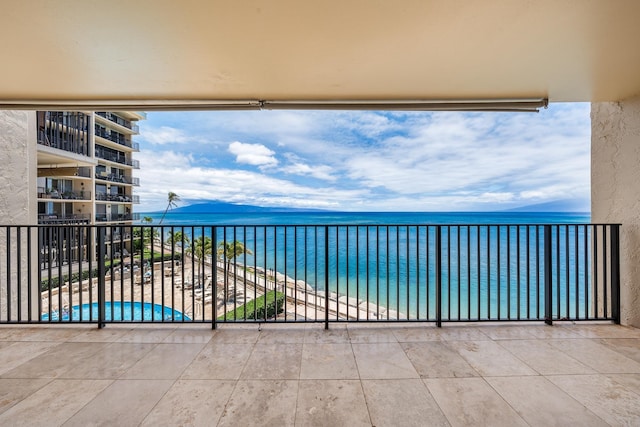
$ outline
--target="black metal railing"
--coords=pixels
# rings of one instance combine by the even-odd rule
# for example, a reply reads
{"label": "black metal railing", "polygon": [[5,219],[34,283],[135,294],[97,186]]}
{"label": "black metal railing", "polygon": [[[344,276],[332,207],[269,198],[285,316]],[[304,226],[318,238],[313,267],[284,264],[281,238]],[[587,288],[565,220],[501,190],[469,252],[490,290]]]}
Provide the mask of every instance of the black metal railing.
{"label": "black metal railing", "polygon": [[113,194],[102,192],[96,192],[95,196],[98,201],[120,202],[127,203],[131,203],[133,199],[129,196],[122,194]]}
{"label": "black metal railing", "polygon": [[140,213],[98,213],[95,217],[96,221],[99,222],[134,221],[140,220]]}
{"label": "black metal railing", "polygon": [[108,129],[100,125],[96,124],[94,130],[95,135],[102,138],[113,142],[126,147],[133,148],[131,138],[124,135],[114,130]]}
{"label": "black metal railing", "polygon": [[52,111],[37,111],[37,143],[41,145],[50,147],[85,156],[91,156],[90,147],[87,129],[89,124],[90,119],[86,114],[74,112]]}
{"label": "black metal railing", "polygon": [[81,214],[57,213],[53,212],[53,213],[38,214],[38,224],[88,224],[91,219],[90,214]]}
{"label": "black metal railing", "polygon": [[[1,227],[0,238],[6,253],[0,256],[0,323],[94,322],[101,326],[110,322],[156,322],[203,323],[246,322],[322,322],[327,326],[332,322],[435,322],[515,321],[608,320],[619,322],[620,310],[619,224],[559,224],[493,225],[258,225],[236,226],[95,226],[88,225]],[[124,242],[120,236],[131,236]]]}
{"label": "black metal railing", "polygon": [[91,200],[91,192],[82,190],[76,191],[67,191],[61,192],[57,190],[51,189],[46,189],[46,190],[42,187],[38,187],[37,192],[37,197],[40,199],[53,199],[62,201],[73,200]]}
{"label": "black metal railing", "polygon": [[128,177],[122,174],[114,173],[109,174],[105,172],[106,173],[96,173],[96,179],[114,182],[117,183],[131,184],[139,187],[139,178],[132,177]]}
{"label": "black metal railing", "polygon": [[139,162],[134,160],[129,160],[125,154],[117,152],[114,150],[109,150],[102,147],[96,145],[95,152],[96,157],[105,160],[121,164],[135,167],[139,169]]}
{"label": "black metal railing", "polygon": [[96,112],[96,114],[110,121],[119,125],[133,130],[135,125],[133,125],[131,121],[125,119],[113,113],[109,112]]}

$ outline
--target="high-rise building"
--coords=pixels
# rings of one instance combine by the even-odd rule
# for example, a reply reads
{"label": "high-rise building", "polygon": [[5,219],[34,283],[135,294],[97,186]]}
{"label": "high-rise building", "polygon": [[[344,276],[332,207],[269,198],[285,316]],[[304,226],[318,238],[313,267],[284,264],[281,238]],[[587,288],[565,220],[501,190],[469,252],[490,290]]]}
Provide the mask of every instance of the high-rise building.
{"label": "high-rise building", "polygon": [[[139,168],[139,162],[133,159],[133,154],[139,150],[139,145],[131,139],[138,133],[137,121],[147,118],[145,113],[124,111],[112,112],[37,111],[37,163],[38,171],[37,186],[38,224],[92,224],[129,225],[139,217],[134,211],[134,205],[139,203],[139,197],[134,194],[134,188],[139,185],[139,179],[134,176],[134,171]],[[128,248],[131,236],[118,234],[109,239],[116,251]]]}

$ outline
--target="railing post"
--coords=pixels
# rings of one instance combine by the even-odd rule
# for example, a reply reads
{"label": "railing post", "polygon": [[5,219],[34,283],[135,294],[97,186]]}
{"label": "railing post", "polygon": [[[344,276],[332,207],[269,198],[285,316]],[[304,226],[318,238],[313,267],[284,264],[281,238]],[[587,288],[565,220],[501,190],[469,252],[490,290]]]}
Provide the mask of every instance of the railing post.
{"label": "railing post", "polygon": [[620,225],[618,224],[610,225],[611,229],[610,233],[611,243],[611,301],[612,319],[615,324],[620,324],[620,248],[619,233]]}
{"label": "railing post", "polygon": [[325,237],[324,248],[324,261],[325,293],[325,330],[329,329],[329,306],[328,308],[329,300],[329,235],[328,231],[329,227],[325,225],[324,230]]}
{"label": "railing post", "polygon": [[436,228],[436,290],[435,288],[436,296],[436,326],[440,328],[442,325],[442,297],[441,293],[442,279],[442,255],[441,226],[438,225]]}
{"label": "railing post", "polygon": [[[212,244],[213,248],[211,256],[213,268],[213,275],[212,279],[213,283],[212,312],[212,328],[214,331],[217,327],[217,298],[218,292],[217,283],[218,261],[217,254],[214,252],[217,244],[217,227],[213,226],[212,229]],[[254,269],[254,286],[258,287],[257,286],[257,274]],[[266,273],[265,275],[265,291],[266,289]],[[184,265],[182,265],[182,269],[184,269]],[[203,304],[203,312],[204,310],[204,302]]]}
{"label": "railing post", "polygon": [[545,294],[544,298],[545,304],[545,322],[548,326],[553,324],[552,315],[553,308],[552,293],[552,240],[551,225],[544,225],[544,284]]}
{"label": "railing post", "polygon": [[105,263],[106,246],[105,239],[105,226],[99,226],[97,229],[97,250],[98,284],[98,328],[100,329],[105,326],[105,276],[106,272]]}

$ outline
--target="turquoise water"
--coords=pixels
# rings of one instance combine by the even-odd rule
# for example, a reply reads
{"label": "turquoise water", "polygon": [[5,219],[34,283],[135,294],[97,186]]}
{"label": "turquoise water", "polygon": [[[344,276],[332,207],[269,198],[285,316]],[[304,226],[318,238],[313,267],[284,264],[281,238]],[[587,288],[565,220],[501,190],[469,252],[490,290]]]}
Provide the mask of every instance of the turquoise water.
{"label": "turquoise water", "polygon": [[[112,302],[105,302],[105,321],[162,321],[163,319],[169,321],[173,320],[178,321],[190,321],[191,319],[180,312],[164,306],[156,304],[135,302],[125,302],[116,301]],[[62,321],[88,321],[91,319],[95,322],[98,318],[98,303],[93,303],[80,306],[73,306],[71,312],[63,312]],[[52,322],[60,320],[59,313],[53,312],[51,318]],[[42,321],[49,321],[49,314],[42,314]]]}
{"label": "turquoise water", "polygon": [[[554,263],[552,271],[555,314],[559,317],[583,317],[589,308],[590,273],[590,248],[591,230],[580,225],[590,222],[589,214],[541,213],[331,213],[293,213],[203,214],[191,215],[168,213],[164,221],[165,231],[183,231],[191,240],[203,234],[219,241],[241,241],[253,253],[240,256],[235,261],[245,265],[285,273],[293,280],[302,280],[317,290],[379,304],[410,318],[435,318],[436,246],[437,224],[441,225],[443,317],[453,319],[539,317],[544,297],[540,284],[545,282],[542,261],[544,229],[522,227],[517,224],[576,224],[568,228],[552,228]],[[161,215],[151,215],[156,224]],[[460,227],[456,224],[472,224],[478,226]]]}
{"label": "turquoise water", "polygon": [[[246,213],[224,214],[194,214],[174,213],[169,210],[164,219],[162,226],[179,225],[267,225],[284,224],[288,225],[361,224],[523,224],[588,223],[590,219],[589,213],[531,213],[509,212],[325,212],[303,213]],[[159,224],[162,213],[142,213],[141,216],[150,216],[153,220],[153,224]]]}

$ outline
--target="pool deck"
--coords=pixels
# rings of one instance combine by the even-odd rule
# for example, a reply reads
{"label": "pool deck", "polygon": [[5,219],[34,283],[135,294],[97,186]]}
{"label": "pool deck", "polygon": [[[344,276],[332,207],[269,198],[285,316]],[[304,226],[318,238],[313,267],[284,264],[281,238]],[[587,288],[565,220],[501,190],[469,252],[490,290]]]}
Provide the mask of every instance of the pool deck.
{"label": "pool deck", "polygon": [[314,426],[535,425],[640,425],[640,329],[604,324],[574,324],[566,322],[548,326],[541,324],[444,325],[440,330],[431,325],[335,324],[327,332],[320,324],[292,325],[222,325],[214,332],[206,325],[109,325],[100,331],[94,326],[0,326],[0,425],[124,425],[310,425]]}

